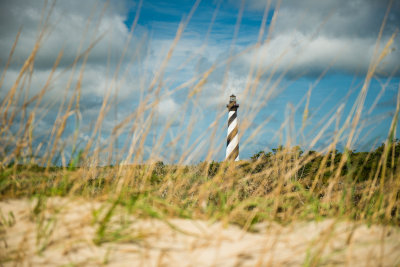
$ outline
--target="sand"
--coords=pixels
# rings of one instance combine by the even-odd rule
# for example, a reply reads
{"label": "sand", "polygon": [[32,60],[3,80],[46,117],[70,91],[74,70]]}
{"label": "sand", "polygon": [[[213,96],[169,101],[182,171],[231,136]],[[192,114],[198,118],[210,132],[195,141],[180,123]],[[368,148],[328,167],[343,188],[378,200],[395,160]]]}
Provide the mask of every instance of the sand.
{"label": "sand", "polygon": [[299,266],[303,265],[372,266],[398,266],[400,262],[400,228],[393,227],[362,224],[329,219],[318,222],[299,222],[284,226],[272,222],[255,225],[252,232],[244,231],[239,227],[216,222],[181,219],[170,219],[166,221],[155,219],[141,219],[117,209],[106,229],[106,236],[110,238],[99,244],[95,242],[101,219],[105,216],[109,204],[78,199],[64,198],[52,198],[47,200],[45,211],[40,216],[34,215],[35,201],[26,199],[12,200],[0,202],[1,217],[0,236],[0,266]]}

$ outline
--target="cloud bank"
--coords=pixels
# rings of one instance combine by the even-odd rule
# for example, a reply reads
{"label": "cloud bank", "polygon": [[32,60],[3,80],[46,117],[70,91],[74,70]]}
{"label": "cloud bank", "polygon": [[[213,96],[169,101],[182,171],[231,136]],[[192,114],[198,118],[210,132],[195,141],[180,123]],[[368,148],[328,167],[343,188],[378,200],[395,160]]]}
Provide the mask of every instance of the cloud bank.
{"label": "cloud bank", "polygon": [[[350,1],[338,0],[315,1],[311,0],[301,1],[289,0],[287,1],[274,1],[271,7],[276,14],[276,24],[269,37],[271,40],[255,51],[243,57],[243,61],[248,65],[255,62],[254,58],[265,69],[275,68],[279,71],[288,71],[288,75],[295,75],[301,73],[313,76],[317,76],[330,66],[332,71],[352,75],[365,75],[372,61],[380,29],[386,16],[386,21],[379,44],[379,53],[394,33],[398,33],[400,22],[400,2],[394,0],[387,14],[389,0],[356,0]],[[384,60],[377,70],[378,75],[385,76],[400,75],[399,68],[400,52],[399,45],[400,37],[396,36],[390,48],[391,52]],[[266,0],[249,0],[247,8],[253,12],[262,12],[267,2]]]}

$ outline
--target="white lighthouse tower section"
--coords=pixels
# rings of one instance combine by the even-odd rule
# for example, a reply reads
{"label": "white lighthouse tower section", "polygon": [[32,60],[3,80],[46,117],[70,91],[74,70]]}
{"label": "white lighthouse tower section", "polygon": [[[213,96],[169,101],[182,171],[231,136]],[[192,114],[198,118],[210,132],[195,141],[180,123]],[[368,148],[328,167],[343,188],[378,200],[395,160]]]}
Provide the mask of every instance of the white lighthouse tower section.
{"label": "white lighthouse tower section", "polygon": [[231,160],[238,161],[239,159],[239,144],[238,127],[237,110],[239,106],[236,102],[236,97],[233,95],[231,95],[229,104],[227,105],[228,111],[229,109],[228,116],[228,121],[227,140],[226,155],[225,159],[227,160]]}

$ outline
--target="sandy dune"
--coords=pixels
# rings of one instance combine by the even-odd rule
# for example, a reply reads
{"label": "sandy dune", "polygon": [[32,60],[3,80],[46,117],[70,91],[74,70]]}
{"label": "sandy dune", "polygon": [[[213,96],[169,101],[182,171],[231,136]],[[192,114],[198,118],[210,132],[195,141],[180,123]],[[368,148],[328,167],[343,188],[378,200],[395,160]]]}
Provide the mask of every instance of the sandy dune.
{"label": "sandy dune", "polygon": [[48,200],[43,216],[34,216],[35,202],[26,200],[12,200],[0,202],[1,215],[0,242],[0,266],[97,266],[101,265],[114,266],[287,266],[314,265],[381,266],[398,266],[400,262],[400,228],[376,226],[369,227],[365,225],[327,220],[320,222],[299,222],[284,227],[274,223],[265,223],[254,226],[257,233],[246,232],[235,226],[196,220],[172,219],[167,222],[155,219],[138,219],[120,210],[113,217],[107,230],[108,236],[115,238],[110,242],[105,242],[99,245],[94,242],[99,225],[94,218],[104,218],[108,207],[100,203],[74,199],[53,198]]}

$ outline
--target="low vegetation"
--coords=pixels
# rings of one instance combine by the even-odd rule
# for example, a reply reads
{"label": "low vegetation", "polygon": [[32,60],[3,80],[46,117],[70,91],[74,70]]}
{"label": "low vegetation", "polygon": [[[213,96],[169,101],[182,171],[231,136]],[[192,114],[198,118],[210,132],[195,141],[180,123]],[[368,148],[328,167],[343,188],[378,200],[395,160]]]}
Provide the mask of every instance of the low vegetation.
{"label": "low vegetation", "polygon": [[[286,224],[296,220],[305,220],[338,217],[346,219],[367,221],[369,223],[380,223],[400,225],[400,186],[399,179],[400,141],[394,141],[389,150],[390,156],[383,162],[385,146],[383,145],[370,152],[338,152],[322,154],[312,151],[304,153],[297,147],[290,149],[282,147],[267,153],[262,151],[254,155],[251,159],[234,163],[222,162],[201,163],[189,166],[166,165],[162,162],[135,166],[127,165],[91,168],[71,166],[67,168],[57,167],[48,170],[38,166],[10,165],[1,169],[0,195],[2,200],[23,197],[40,199],[57,196],[76,196],[114,202],[110,211],[109,217],[116,205],[122,205],[132,214],[159,218],[168,217],[221,220],[251,229],[252,224],[268,220],[273,220]],[[340,167],[341,161],[346,157],[346,162]]]}

